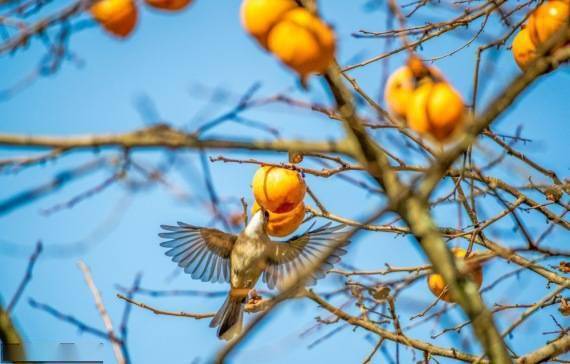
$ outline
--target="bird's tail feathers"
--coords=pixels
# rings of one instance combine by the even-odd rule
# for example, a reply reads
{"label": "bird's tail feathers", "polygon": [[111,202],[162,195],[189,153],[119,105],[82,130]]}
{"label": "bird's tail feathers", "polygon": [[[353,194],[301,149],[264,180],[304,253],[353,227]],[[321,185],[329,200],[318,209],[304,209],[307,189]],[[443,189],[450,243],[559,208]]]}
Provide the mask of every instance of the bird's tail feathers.
{"label": "bird's tail feathers", "polygon": [[210,327],[214,327],[219,326],[217,333],[218,337],[225,340],[230,340],[240,334],[242,330],[243,318],[243,304],[245,301],[245,297],[237,297],[230,294],[222,306],[216,314],[210,323]]}

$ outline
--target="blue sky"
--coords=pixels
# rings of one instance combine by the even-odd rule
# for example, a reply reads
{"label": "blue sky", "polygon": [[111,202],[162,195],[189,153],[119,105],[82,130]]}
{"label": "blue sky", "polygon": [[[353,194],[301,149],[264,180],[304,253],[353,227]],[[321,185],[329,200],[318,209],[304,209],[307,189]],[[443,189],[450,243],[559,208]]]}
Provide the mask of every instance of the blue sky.
{"label": "blue sky", "polygon": [[[239,1],[198,1],[181,14],[167,15],[143,9],[135,34],[125,41],[115,41],[98,28],[88,28],[72,36],[70,46],[81,62],[80,66],[67,62],[57,74],[39,79],[15,95],[0,101],[0,132],[66,135],[129,131],[146,125],[137,108],[137,101],[145,97],[153,101],[161,121],[190,129],[231,109],[235,98],[213,105],[207,101],[213,89],[220,88],[239,96],[256,82],[261,82],[260,96],[288,90],[296,97],[311,101],[330,102],[321,80],[313,78],[309,93],[299,90],[294,76],[248,38],[238,22]],[[182,273],[171,277],[175,268],[158,245],[159,225],[180,220],[203,226],[211,222],[200,206],[175,199],[167,189],[157,187],[132,194],[118,184],[71,208],[47,216],[40,211],[61,203],[110,177],[110,170],[103,170],[76,180],[55,193],[0,217],[0,294],[5,302],[13,295],[35,242],[42,239],[46,248],[34,271],[34,277],[14,313],[18,324],[29,341],[95,341],[72,326],[28,306],[27,297],[53,306],[99,328],[103,326],[76,263],[80,258],[89,265],[117,327],[125,304],[115,297],[117,284],[129,286],[138,272],[143,272],[143,288],[225,290],[226,286],[193,281]],[[309,350],[308,345],[335,327],[328,327],[301,339],[299,334],[313,325],[315,316],[325,314],[308,301],[288,302],[255,332],[232,361],[239,363],[253,360],[275,363],[327,361],[333,363],[361,362],[373,347],[365,332],[346,327],[329,339]],[[518,147],[565,178],[568,174],[567,141],[570,131],[567,94],[570,77],[566,68],[543,77],[495,124],[498,131],[511,135],[522,125],[523,134],[534,141]],[[207,361],[221,345],[207,321],[157,316],[133,307],[128,342],[135,363]],[[347,65],[383,52],[384,41],[353,38],[350,34],[360,29],[385,30],[385,11],[366,11],[366,1],[322,0],[324,18],[334,25],[339,39],[339,61]],[[414,239],[383,234],[362,233],[352,245],[345,261],[362,269],[382,268],[386,261],[394,266],[419,265],[426,262]],[[323,139],[340,137],[343,131],[335,121],[276,105],[247,112],[246,117],[278,127],[284,137]],[[382,201],[337,179],[319,179],[308,175],[307,182],[333,213],[359,219],[380,206]],[[54,174],[94,159],[92,152],[78,152],[42,166],[0,175],[0,201],[51,179]],[[223,198],[245,197],[251,203],[250,182],[255,166],[215,163],[210,165],[215,185]],[[545,282],[528,272],[503,284],[484,298],[489,302],[529,302],[546,294]],[[0,58],[0,88],[8,88],[31,72],[45,52],[37,40],[28,49]],[[467,99],[471,88],[475,46],[470,47],[435,63]],[[194,152],[182,152],[177,168],[167,178],[192,196],[205,197],[198,155]],[[546,339],[535,333],[555,329],[547,314],[558,312],[552,307],[517,330],[512,346],[522,353],[540,346]],[[154,298],[139,296],[140,300],[163,309],[208,312],[218,309],[222,299],[192,297]],[[490,85],[482,99],[487,100],[518,72],[508,50],[503,49],[493,64],[497,72],[483,80]],[[400,314],[406,319],[422,310],[432,299],[422,279],[399,298]],[[380,94],[382,69],[379,63],[351,73],[372,96]],[[423,58],[437,57],[461,46],[466,39],[447,36],[432,42],[421,51]],[[208,135],[271,138],[267,134],[228,122]],[[519,171],[520,164],[508,160],[492,172],[518,183],[525,183],[525,171]],[[472,333],[464,330],[463,335],[451,334],[433,341],[440,345],[461,347],[463,338],[474,344]],[[134,159],[149,166],[160,161],[165,153],[155,150],[135,152]],[[520,244],[520,234],[499,234],[513,228],[507,220],[496,230],[502,244]],[[454,210],[444,208],[433,212],[442,225],[458,226]],[[486,268],[486,281],[515,268],[504,264],[494,264]],[[438,327],[431,322],[409,332],[410,336],[426,339]],[[524,220],[535,235],[545,228],[542,219],[531,213]],[[389,354],[378,353],[374,362],[390,362],[396,346],[384,345]],[[420,12],[418,23],[429,17],[450,18],[450,12]],[[87,249],[67,249],[67,254],[58,254],[58,247],[83,241]],[[554,247],[563,248],[563,231],[555,231],[550,242]],[[334,277],[329,277],[316,288],[322,291],[337,285]],[[272,161],[285,161],[282,154],[254,155]],[[445,327],[462,318],[456,311],[443,321]],[[390,59],[390,71],[402,64],[402,55]],[[3,150],[0,156],[24,155],[26,151]],[[228,156],[251,157],[249,153],[223,153]],[[411,354],[402,349],[403,362],[409,362]],[[113,156],[116,151],[102,151],[100,157]],[[490,201],[487,216],[498,208]],[[515,316],[505,314],[502,326]]]}

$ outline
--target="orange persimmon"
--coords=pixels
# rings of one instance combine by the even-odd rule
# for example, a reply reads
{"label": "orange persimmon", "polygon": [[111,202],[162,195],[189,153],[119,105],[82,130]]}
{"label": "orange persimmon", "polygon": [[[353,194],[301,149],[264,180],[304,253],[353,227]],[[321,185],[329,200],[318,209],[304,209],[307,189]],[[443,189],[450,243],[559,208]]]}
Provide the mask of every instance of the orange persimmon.
{"label": "orange persimmon", "polygon": [[270,32],[268,38],[268,47],[271,52],[286,65],[298,73],[303,81],[312,73],[324,73],[333,60],[335,52],[336,44],[335,36],[333,30],[319,18],[303,8],[296,8],[287,12],[277,24],[273,28]]}
{"label": "orange persimmon", "polygon": [[148,5],[154,8],[167,11],[177,11],[181,10],[190,4],[192,0],[144,0]]}
{"label": "orange persimmon", "polygon": [[411,69],[407,66],[402,66],[391,74],[387,81],[384,92],[384,98],[389,110],[396,115],[400,117],[405,117],[408,104],[412,94],[416,87],[416,81]]}
{"label": "orange persimmon", "polygon": [[129,35],[136,26],[138,15],[136,4],[133,0],[100,0],[90,7],[90,11],[94,19],[103,26],[103,28],[112,34],[118,37],[123,38]]}
{"label": "orange persimmon", "polygon": [[545,41],[559,30],[568,22],[568,18],[570,15],[570,3],[567,1],[552,0],[554,1],[548,1],[542,4],[533,11],[529,18],[528,24],[529,34],[534,44],[537,46]]}
{"label": "orange persimmon", "polygon": [[517,64],[521,69],[525,69],[528,64],[536,57],[536,47],[530,37],[528,29],[526,27],[521,29],[515,37],[512,44],[512,52],[514,59]]}
{"label": "orange persimmon", "polygon": [[241,6],[241,20],[243,28],[251,35],[258,40],[261,46],[267,49],[267,39],[270,31],[281,19],[287,12],[297,7],[295,0],[244,0]]}
{"label": "orange persimmon", "polygon": [[384,91],[384,98],[390,112],[403,119],[406,115],[408,104],[413,92],[418,86],[420,80],[439,79],[444,79],[440,71],[434,66],[427,67],[419,58],[413,56],[408,59],[407,64],[397,69],[391,74],[386,83]]}
{"label": "orange persimmon", "polygon": [[[303,202],[301,202],[290,211],[283,213],[277,213],[269,211],[269,218],[267,226],[267,234],[278,237],[284,237],[294,232],[301,224],[305,215],[305,206]],[[259,203],[255,202],[252,208],[252,215],[260,209]]]}
{"label": "orange persimmon", "polygon": [[424,80],[420,85],[413,93],[408,103],[406,116],[409,127],[417,132],[428,135],[440,142],[446,141],[461,125],[464,119],[465,113],[465,105],[460,95],[449,83],[441,81]]}
{"label": "orange persimmon", "polygon": [[[440,297],[441,300],[448,302],[455,302],[451,296],[450,292],[447,291],[444,293],[447,287],[441,275],[434,273],[428,276],[427,280],[429,289],[436,297]],[[469,269],[469,276],[476,284],[480,288],[482,284],[483,279],[482,268],[478,263],[472,263],[469,267],[469,263],[467,263]],[[456,258],[461,259],[465,259],[466,251],[461,248],[453,248],[452,251]],[[471,254],[470,257],[474,257],[474,254]]]}
{"label": "orange persimmon", "polygon": [[269,166],[263,166],[257,170],[252,181],[252,187],[254,196],[258,204],[271,212],[278,213],[282,213],[290,211],[298,205],[303,200],[306,190],[306,185],[301,175],[295,171],[284,168]]}

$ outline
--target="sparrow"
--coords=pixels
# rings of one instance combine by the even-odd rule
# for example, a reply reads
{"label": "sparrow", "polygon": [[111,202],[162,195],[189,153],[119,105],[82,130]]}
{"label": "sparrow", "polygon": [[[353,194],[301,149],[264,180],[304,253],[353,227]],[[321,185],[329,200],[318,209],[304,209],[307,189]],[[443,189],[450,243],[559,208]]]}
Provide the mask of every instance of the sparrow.
{"label": "sparrow", "polygon": [[[243,318],[243,308],[248,296],[261,276],[263,281],[271,289],[275,288],[304,268],[312,266],[328,248],[327,242],[334,241],[340,242],[344,235],[343,229],[345,225],[332,226],[328,223],[312,230],[314,223],[305,233],[293,237],[286,241],[272,241],[266,231],[269,215],[263,208],[256,212],[243,230],[237,235],[210,228],[200,227],[180,222],[177,226],[161,225],[162,229],[166,231],[159,234],[161,238],[168,239],[159,245],[168,249],[165,254],[194,279],[206,282],[230,282],[230,289],[224,303],[212,319],[210,327],[217,327],[217,337],[228,341],[241,333]],[[323,277],[346,252],[344,248],[349,242],[343,242],[341,246],[336,248],[329,256],[324,264],[314,271],[306,285],[311,285],[318,279]]]}

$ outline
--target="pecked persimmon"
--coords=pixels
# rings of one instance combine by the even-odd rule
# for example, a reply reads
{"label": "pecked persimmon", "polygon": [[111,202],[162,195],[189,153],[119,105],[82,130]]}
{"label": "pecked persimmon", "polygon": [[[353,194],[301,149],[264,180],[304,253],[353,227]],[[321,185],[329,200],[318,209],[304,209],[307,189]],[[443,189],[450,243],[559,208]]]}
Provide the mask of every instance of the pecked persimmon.
{"label": "pecked persimmon", "polygon": [[302,202],[306,191],[306,186],[302,177],[298,172],[283,168],[268,166],[263,166],[258,169],[253,178],[252,183],[253,194],[258,204],[271,212],[278,213],[282,213],[290,211]]}
{"label": "pecked persimmon", "polygon": [[134,29],[136,25],[138,16],[138,11],[135,2],[132,0],[100,0],[90,7],[90,11],[94,19],[103,26],[104,29],[110,33],[118,37],[123,38],[127,37]]}
{"label": "pecked persimmon", "polygon": [[426,134],[441,142],[446,141],[461,125],[463,121],[465,113],[465,105],[459,93],[447,82],[441,81],[424,80],[414,92],[408,104],[406,116],[409,127],[419,133]]}
{"label": "pecked persimmon", "polygon": [[177,11],[181,10],[190,4],[193,0],[144,0],[148,5],[154,8],[167,11]]}
{"label": "pecked persimmon", "polygon": [[530,37],[528,29],[526,27],[521,29],[515,37],[512,44],[512,51],[514,59],[517,64],[521,69],[525,69],[530,62],[536,57],[536,47]]}
{"label": "pecked persimmon", "polygon": [[[278,237],[284,237],[294,232],[301,224],[305,215],[305,204],[302,202],[289,211],[284,213],[277,213],[269,211],[269,220],[267,226],[267,234]],[[252,208],[252,215],[260,209],[259,203],[255,202]]]}
{"label": "pecked persimmon", "polygon": [[286,65],[298,73],[302,80],[306,80],[309,75],[313,73],[323,73],[333,61],[336,47],[336,42],[333,30],[319,18],[303,8],[297,8],[287,12],[277,24],[273,28],[270,32],[268,38],[268,47],[271,52]]}
{"label": "pecked persimmon", "polygon": [[299,6],[293,0],[244,0],[241,6],[241,19],[242,25],[246,31],[254,37],[259,42],[261,46],[267,49],[267,39],[270,31],[282,18],[287,12]]}
{"label": "pecked persimmon", "polygon": [[416,87],[416,81],[411,69],[407,66],[402,66],[392,73],[388,79],[385,87],[384,94],[385,101],[390,111],[400,117],[405,117],[408,104],[412,94]]}
{"label": "pecked persimmon", "polygon": [[568,21],[570,14],[570,2],[568,1],[552,0],[554,1],[548,1],[542,4],[533,11],[529,18],[528,23],[529,34],[532,41],[537,46],[545,41],[559,30],[563,28]]}
{"label": "pecked persimmon", "polygon": [[[447,287],[441,275],[434,273],[428,276],[427,280],[429,289],[436,297],[440,297],[441,300],[448,302],[455,302],[451,296],[450,292],[447,291],[444,293]],[[479,264],[471,264],[471,267],[468,262],[468,265],[470,278],[474,281],[479,288],[481,287],[483,279],[482,268]],[[456,258],[461,259],[465,259],[466,251],[461,248],[453,248],[452,252]],[[472,253],[471,257],[474,255]]]}

